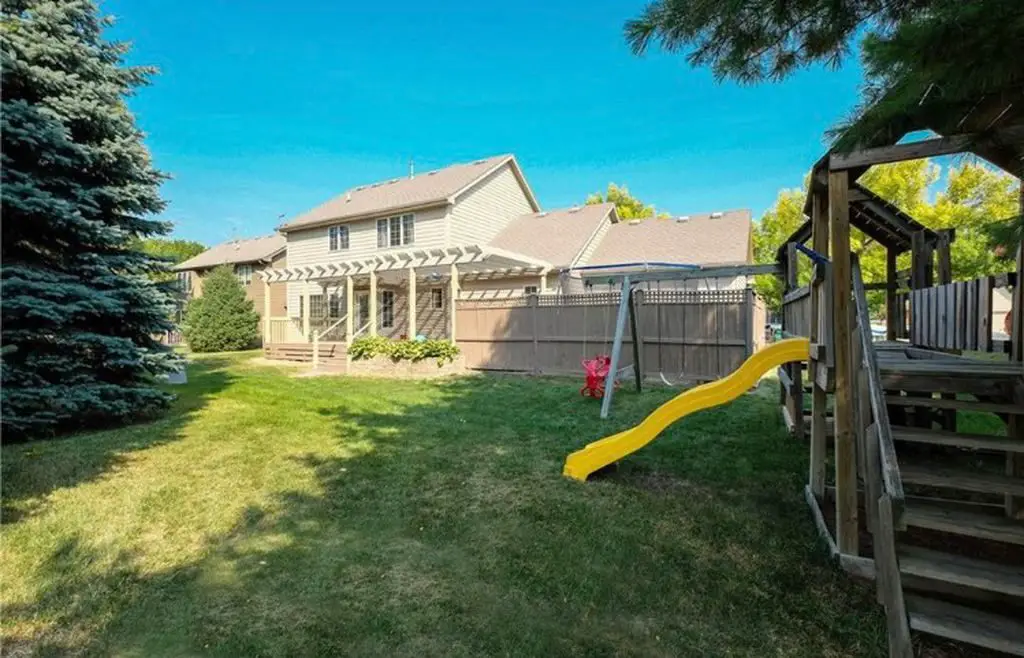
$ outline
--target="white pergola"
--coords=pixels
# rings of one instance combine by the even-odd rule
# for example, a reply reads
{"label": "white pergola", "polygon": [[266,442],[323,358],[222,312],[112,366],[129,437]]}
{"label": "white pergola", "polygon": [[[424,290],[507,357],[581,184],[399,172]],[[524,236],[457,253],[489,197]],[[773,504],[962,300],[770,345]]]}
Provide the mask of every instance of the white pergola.
{"label": "white pergola", "polygon": [[[539,275],[539,291],[545,292],[546,276],[553,266],[543,260],[500,249],[478,245],[469,245],[442,248],[418,248],[389,251],[369,257],[265,270],[258,273],[264,283],[264,320],[269,324],[270,312],[269,284],[281,282],[336,282],[344,280],[346,288],[345,336],[350,339],[353,335],[355,277],[366,277],[369,282],[370,325],[368,329],[371,336],[377,334],[377,293],[378,275],[387,272],[405,272],[407,278],[409,306],[407,315],[408,335],[416,336],[416,286],[418,278],[449,276],[449,296],[450,338],[455,341],[455,303],[459,295],[459,280],[486,280],[525,275]],[[303,336],[310,336],[310,312],[309,291],[307,287],[303,293],[304,297],[302,325]]]}

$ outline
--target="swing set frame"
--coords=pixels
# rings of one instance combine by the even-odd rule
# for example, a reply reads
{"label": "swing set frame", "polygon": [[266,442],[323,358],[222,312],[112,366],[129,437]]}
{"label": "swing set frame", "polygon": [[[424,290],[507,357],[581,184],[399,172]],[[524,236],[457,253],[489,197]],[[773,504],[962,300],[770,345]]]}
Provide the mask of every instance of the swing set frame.
{"label": "swing set frame", "polygon": [[678,281],[691,279],[747,276],[777,273],[777,264],[724,266],[702,266],[682,264],[656,263],[660,268],[637,272],[600,272],[604,270],[627,267],[634,264],[624,264],[608,266],[587,266],[576,268],[585,283],[599,281],[614,285],[618,283],[621,293],[616,319],[610,364],[606,380],[600,415],[603,420],[609,418],[614,392],[615,378],[618,372],[626,323],[628,318],[632,337],[633,368],[636,390],[642,392],[643,373],[640,350],[640,342],[637,338],[637,327],[635,301],[636,285],[645,282]]}

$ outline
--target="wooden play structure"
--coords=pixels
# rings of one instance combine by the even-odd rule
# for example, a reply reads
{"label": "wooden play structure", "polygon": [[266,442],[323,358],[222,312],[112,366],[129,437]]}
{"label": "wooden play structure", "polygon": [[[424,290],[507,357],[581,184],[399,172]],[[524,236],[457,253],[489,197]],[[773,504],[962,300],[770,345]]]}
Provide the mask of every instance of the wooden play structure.
{"label": "wooden play structure", "polygon": [[[856,181],[872,165],[971,151],[1020,178],[1024,151],[1021,108],[996,96],[979,100],[973,107],[922,105],[917,115],[900,118],[870,144],[830,151],[814,165],[805,211],[808,219],[777,252],[785,288],[783,303],[783,334],[810,339],[810,361],[789,363],[779,368],[783,414],[794,436],[809,440],[810,466],[805,494],[816,524],[834,558],[847,572],[876,581],[878,602],[885,608],[891,656],[912,657],[911,630],[1024,657],[1024,338],[1024,256],[1018,250],[1014,270],[971,281],[953,281],[950,248],[955,232],[929,230]],[[856,254],[851,253],[850,229],[857,229],[888,250],[885,281],[866,284]],[[994,341],[991,323],[993,289],[1002,286],[1012,289],[1011,331],[1008,339]],[[885,293],[885,337],[873,337],[868,308],[868,292]],[[1005,436],[974,433],[964,426],[972,413],[992,414],[1005,429]],[[908,143],[896,143],[908,133],[927,129],[941,136]],[[910,272],[897,271],[898,255],[910,252]]]}

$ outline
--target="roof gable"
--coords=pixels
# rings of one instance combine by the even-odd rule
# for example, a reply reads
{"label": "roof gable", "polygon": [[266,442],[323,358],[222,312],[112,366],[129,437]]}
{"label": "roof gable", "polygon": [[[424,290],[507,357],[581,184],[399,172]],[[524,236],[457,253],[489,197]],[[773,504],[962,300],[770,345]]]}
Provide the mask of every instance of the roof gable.
{"label": "roof gable", "polygon": [[283,224],[280,228],[284,232],[323,225],[329,223],[377,216],[388,213],[424,208],[447,204],[506,163],[510,163],[534,207],[538,206],[513,155],[505,154],[415,175],[410,178],[401,178],[355,187],[336,197]]}
{"label": "roof gable", "polygon": [[713,265],[744,264],[750,261],[752,224],[750,210],[742,209],[672,218],[655,218],[638,221],[621,221],[611,225],[592,256],[584,265],[605,265],[659,263],[670,263],[708,266]]}
{"label": "roof gable", "polygon": [[523,215],[515,218],[490,242],[490,246],[512,252],[528,255],[550,263],[557,267],[570,267],[602,223],[614,218],[614,204],[604,203]]}
{"label": "roof gable", "polygon": [[267,260],[285,250],[286,240],[284,235],[276,234],[241,240],[232,240],[216,245],[196,256],[173,267],[177,271],[209,268],[224,264],[231,264],[262,261]]}

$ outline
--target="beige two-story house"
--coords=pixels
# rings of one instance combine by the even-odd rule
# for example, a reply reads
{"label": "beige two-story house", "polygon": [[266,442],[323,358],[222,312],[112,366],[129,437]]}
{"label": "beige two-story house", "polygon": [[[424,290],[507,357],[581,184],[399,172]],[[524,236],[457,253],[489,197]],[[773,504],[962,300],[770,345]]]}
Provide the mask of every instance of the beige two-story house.
{"label": "beige two-story house", "polygon": [[[542,211],[514,155],[501,155],[411,176],[357,187],[277,227],[287,240],[287,267],[265,271],[265,285],[286,285],[285,313],[270,308],[267,330],[276,340],[306,342],[315,337],[330,341],[347,340],[360,335],[451,337],[455,335],[455,302],[460,299],[485,299],[539,293],[578,293],[592,287],[584,272],[617,272],[674,266],[746,264],[752,253],[750,211],[730,211],[680,218],[621,222],[612,203]],[[686,282],[691,287],[718,288],[746,287],[745,277]]]}
{"label": "beige two-story house", "polygon": [[202,295],[204,277],[217,266],[227,265],[231,267],[245,290],[247,297],[253,301],[254,307],[261,318],[260,329],[262,338],[266,342],[265,329],[267,324],[263,319],[272,315],[286,315],[286,286],[282,283],[264,285],[259,273],[270,269],[286,267],[286,241],[283,235],[275,234],[255,238],[232,240],[219,244],[188,260],[176,265],[173,269],[176,273],[179,288],[184,294],[186,300]]}

